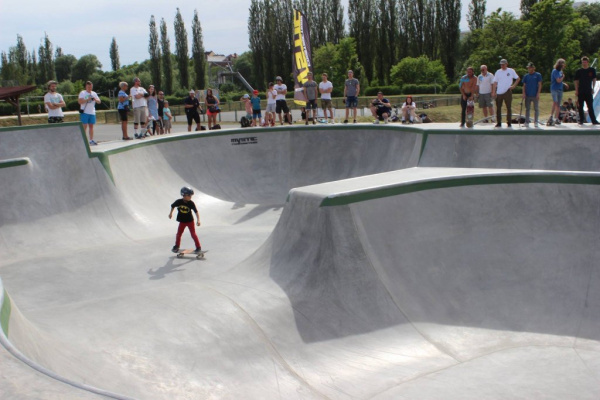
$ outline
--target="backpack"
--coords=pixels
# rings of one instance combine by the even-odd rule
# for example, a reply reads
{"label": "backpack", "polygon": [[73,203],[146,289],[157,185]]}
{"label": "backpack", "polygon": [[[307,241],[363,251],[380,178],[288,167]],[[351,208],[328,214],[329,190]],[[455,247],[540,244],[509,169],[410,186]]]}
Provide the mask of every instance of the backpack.
{"label": "backpack", "polygon": [[250,127],[251,124],[249,120],[244,116],[240,118],[241,127],[243,128]]}

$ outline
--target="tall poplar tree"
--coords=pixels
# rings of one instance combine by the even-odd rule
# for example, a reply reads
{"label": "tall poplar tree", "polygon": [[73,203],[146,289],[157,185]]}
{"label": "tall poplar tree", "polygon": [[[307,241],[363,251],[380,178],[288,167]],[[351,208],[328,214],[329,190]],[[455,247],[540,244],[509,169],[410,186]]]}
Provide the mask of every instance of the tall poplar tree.
{"label": "tall poplar tree", "polygon": [[164,78],[165,78],[164,91],[168,94],[173,94],[173,80],[172,61],[170,45],[170,40],[168,35],[167,25],[163,17],[161,20],[160,30],[161,36],[162,63]]}
{"label": "tall poplar tree", "polygon": [[486,6],[486,0],[471,0],[468,9],[467,20],[470,31],[473,31],[477,29],[482,29],[484,25]]}
{"label": "tall poplar tree", "polygon": [[117,71],[120,67],[120,63],[118,47],[115,37],[113,37],[111,42],[110,49],[109,54],[110,52],[111,66],[113,71]]}
{"label": "tall poplar tree", "polygon": [[41,82],[46,82],[49,80],[55,79],[56,74],[55,69],[53,56],[54,52],[53,50],[53,46],[47,34],[46,33],[38,50],[39,74]]}
{"label": "tall poplar tree", "polygon": [[447,77],[453,78],[455,73],[455,68],[458,50],[460,34],[461,4],[461,0],[436,0],[436,27],[439,43],[439,57],[446,70]]}
{"label": "tall poplar tree", "polygon": [[197,10],[194,10],[194,15],[192,23],[192,34],[193,38],[192,49],[192,54],[195,76],[194,84],[197,89],[204,89],[206,86],[206,69],[207,71],[206,59],[203,44],[202,29]]}
{"label": "tall poplar tree", "polygon": [[153,14],[150,19],[149,28],[149,47],[148,47],[150,58],[150,67],[151,77],[156,90],[158,90],[161,86],[161,52],[159,44],[158,34],[155,19]]}
{"label": "tall poplar tree", "polygon": [[187,32],[179,8],[177,8],[177,11],[174,24],[176,46],[176,50],[175,52],[178,64],[180,85],[183,89],[189,89],[189,60],[188,45]]}

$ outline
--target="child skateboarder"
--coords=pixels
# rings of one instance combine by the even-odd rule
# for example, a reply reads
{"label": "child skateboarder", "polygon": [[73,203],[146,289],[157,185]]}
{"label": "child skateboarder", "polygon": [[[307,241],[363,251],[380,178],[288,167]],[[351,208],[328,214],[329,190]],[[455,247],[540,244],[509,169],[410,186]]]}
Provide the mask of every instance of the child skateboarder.
{"label": "child skateboarder", "polygon": [[180,191],[182,198],[175,201],[171,206],[171,211],[169,215],[169,219],[172,219],[173,212],[176,207],[178,210],[177,220],[179,224],[177,233],[175,246],[172,248],[172,252],[177,253],[179,252],[180,244],[182,235],[186,227],[188,228],[196,246],[195,253],[201,253],[201,244],[195,232],[194,219],[192,213],[193,210],[196,214],[197,221],[196,225],[200,227],[200,220],[197,209],[194,202],[191,199],[194,192],[190,187],[183,187]]}

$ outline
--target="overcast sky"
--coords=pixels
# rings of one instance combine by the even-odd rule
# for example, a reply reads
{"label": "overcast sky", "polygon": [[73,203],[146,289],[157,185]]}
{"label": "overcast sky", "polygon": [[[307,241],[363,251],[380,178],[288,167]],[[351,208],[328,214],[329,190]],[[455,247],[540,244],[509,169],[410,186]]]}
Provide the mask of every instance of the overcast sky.
{"label": "overcast sky", "polygon": [[[207,51],[212,50],[220,54],[242,53],[248,50],[248,36],[247,29],[249,0],[205,0],[187,1],[123,0],[79,1],[62,0],[58,2],[35,0],[18,1],[12,0],[0,0],[0,51],[6,51],[16,44],[16,35],[21,34],[29,52],[38,48],[46,32],[55,48],[60,46],[65,54],[73,54],[78,58],[86,54],[95,54],[102,64],[104,70],[110,70],[109,50],[112,37],[116,37],[121,65],[127,65],[149,58],[148,50],[149,24],[151,14],[155,17],[158,26],[163,17],[168,26],[172,49],[174,50],[174,38],[173,23],[176,12],[176,8],[180,8],[188,34],[191,34],[191,27],[194,9],[198,10],[203,33],[204,46]],[[487,14],[499,8],[519,15],[520,0],[487,0]],[[463,19],[460,29],[467,30],[466,16],[469,1],[463,1],[462,6]],[[192,38],[188,38],[188,45],[191,51]],[[346,11],[348,0],[343,0]]]}

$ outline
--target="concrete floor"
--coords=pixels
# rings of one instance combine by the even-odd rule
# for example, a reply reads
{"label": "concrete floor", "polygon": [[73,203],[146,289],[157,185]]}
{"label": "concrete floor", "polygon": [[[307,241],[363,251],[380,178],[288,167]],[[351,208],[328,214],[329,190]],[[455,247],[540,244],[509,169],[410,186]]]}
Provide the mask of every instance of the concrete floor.
{"label": "concrete floor", "polygon": [[[598,399],[600,375],[600,288],[599,260],[600,139],[594,128],[493,129],[485,124],[469,131],[441,123],[412,126],[369,124],[225,130],[206,134],[177,134],[126,142],[118,141],[118,126],[98,125],[96,136],[103,142],[89,151],[78,124],[0,130],[0,286],[4,287],[3,343],[12,353],[0,346],[0,398],[41,399],[135,398],[140,399],[314,399],[532,399]],[[177,224],[167,216],[183,185],[193,186],[202,224],[197,230],[207,259],[177,258],[170,252]],[[187,233],[183,234],[183,247],[193,245]]]}

